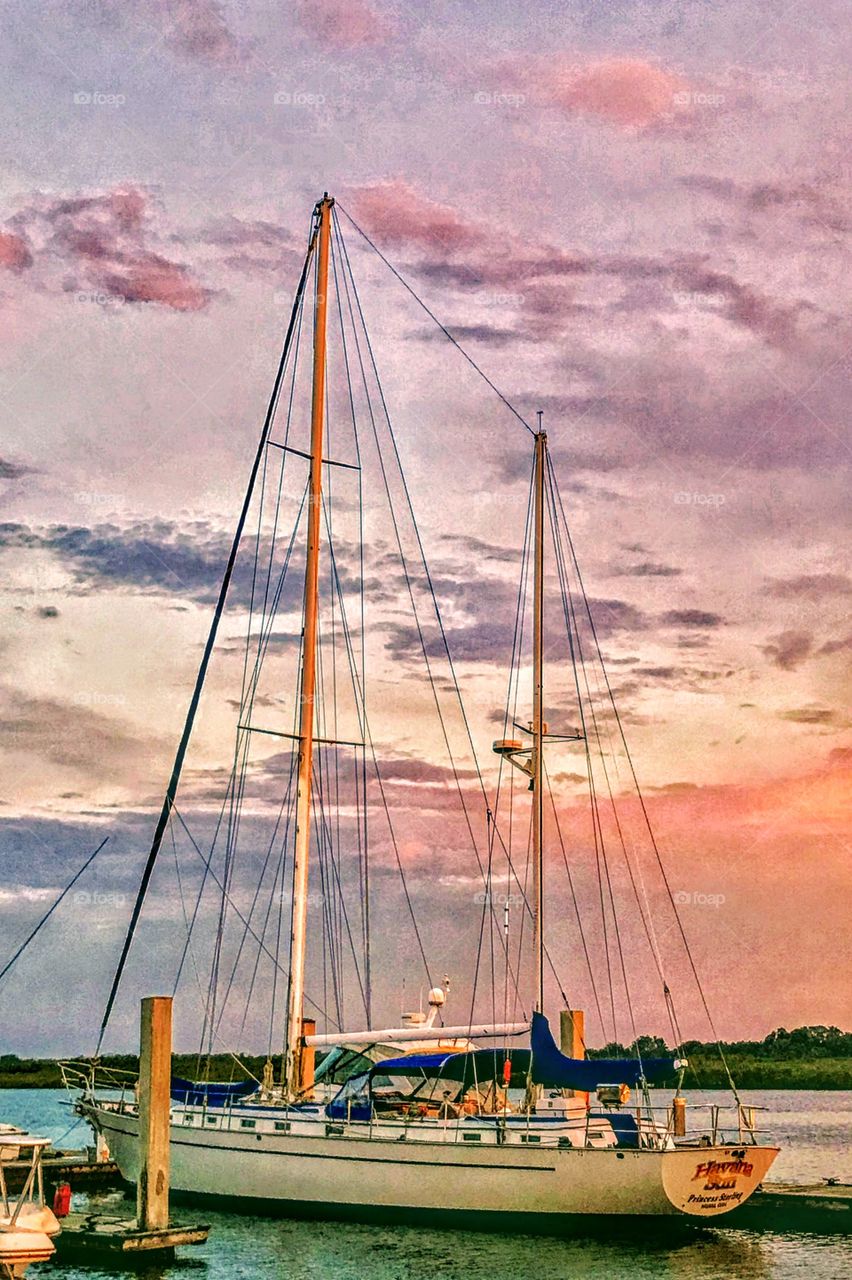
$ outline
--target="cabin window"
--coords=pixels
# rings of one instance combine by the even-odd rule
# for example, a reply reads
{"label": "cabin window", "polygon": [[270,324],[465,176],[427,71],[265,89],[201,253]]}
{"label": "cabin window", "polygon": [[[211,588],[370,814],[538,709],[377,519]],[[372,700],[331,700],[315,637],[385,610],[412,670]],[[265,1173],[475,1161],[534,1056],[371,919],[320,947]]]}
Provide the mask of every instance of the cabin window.
{"label": "cabin window", "polygon": [[482,1134],[478,1133],[463,1133],[463,1140],[466,1142],[480,1142]]}
{"label": "cabin window", "polygon": [[192,1125],[194,1122],[194,1118],[192,1114],[185,1113],[183,1117],[183,1125]]}
{"label": "cabin window", "polygon": [[254,1129],[256,1126],[256,1120],[252,1119],[247,1119],[243,1118],[240,1122],[241,1128],[248,1129]]}
{"label": "cabin window", "polygon": [[208,1125],[215,1125],[217,1122],[217,1117],[213,1116],[207,1116],[206,1121]]}
{"label": "cabin window", "polygon": [[541,1140],[541,1136],[538,1134],[521,1134],[521,1141],[525,1143],[538,1144]]}
{"label": "cabin window", "polygon": [[277,1119],[274,1123],[274,1129],[278,1132],[289,1132],[291,1128],[291,1123],[288,1121],[279,1121]]}

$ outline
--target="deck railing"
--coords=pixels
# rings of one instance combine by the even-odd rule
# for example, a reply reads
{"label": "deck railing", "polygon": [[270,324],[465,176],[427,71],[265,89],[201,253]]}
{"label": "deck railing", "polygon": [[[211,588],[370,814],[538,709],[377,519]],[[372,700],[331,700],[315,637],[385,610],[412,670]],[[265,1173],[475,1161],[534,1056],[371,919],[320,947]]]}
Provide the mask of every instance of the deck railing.
{"label": "deck railing", "polygon": [[[739,1103],[726,1106],[710,1103],[687,1103],[680,1112],[685,1112],[685,1132],[677,1131],[674,1106],[643,1103],[635,1106],[618,1108],[590,1107],[581,1115],[565,1113],[559,1126],[562,1133],[584,1131],[584,1146],[590,1146],[594,1124],[611,1116],[628,1113],[636,1119],[638,1144],[643,1147],[741,1145],[755,1145],[763,1135],[757,1123],[757,1113],[767,1108]],[[97,1090],[111,1092],[109,1102],[119,1113],[136,1108],[138,1088],[137,1073],[84,1060],[59,1062],[64,1085],[74,1095],[91,1098]],[[245,1100],[228,1099],[224,1106],[209,1108],[206,1103],[198,1107],[181,1105],[179,1109],[186,1115],[198,1116],[202,1126],[207,1127],[208,1115],[215,1114],[216,1128],[228,1130],[238,1127],[246,1115]],[[415,1114],[383,1117],[380,1113],[373,1115],[367,1126],[348,1117],[342,1126],[339,1121],[336,1128],[372,1134],[375,1123],[400,1121],[405,1132],[421,1119]],[[462,1141],[465,1120],[480,1119],[502,1121],[499,1113],[480,1111],[471,1115],[445,1116],[442,1128],[455,1127],[454,1141]],[[535,1113],[519,1111],[511,1128],[516,1131],[520,1118],[525,1121],[524,1131],[528,1134],[536,1119]],[[305,1115],[298,1108],[291,1111],[285,1105],[282,1109],[285,1120]]]}

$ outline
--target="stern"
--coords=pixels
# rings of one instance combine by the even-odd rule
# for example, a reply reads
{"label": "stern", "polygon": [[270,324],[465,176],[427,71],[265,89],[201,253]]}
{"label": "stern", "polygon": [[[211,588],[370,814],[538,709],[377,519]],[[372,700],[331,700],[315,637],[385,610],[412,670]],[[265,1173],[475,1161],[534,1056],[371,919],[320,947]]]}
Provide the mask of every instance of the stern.
{"label": "stern", "polygon": [[755,1146],[681,1148],[662,1154],[662,1184],[667,1197],[675,1208],[689,1215],[703,1218],[718,1216],[742,1205],[760,1185],[778,1154],[779,1148]]}

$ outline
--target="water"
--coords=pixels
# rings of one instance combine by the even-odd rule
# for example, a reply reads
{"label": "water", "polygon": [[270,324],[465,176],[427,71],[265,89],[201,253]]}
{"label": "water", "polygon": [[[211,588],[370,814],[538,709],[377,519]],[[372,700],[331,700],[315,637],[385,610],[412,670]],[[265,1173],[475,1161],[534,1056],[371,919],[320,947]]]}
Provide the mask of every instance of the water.
{"label": "water", "polygon": [[[842,1237],[757,1233],[720,1227],[682,1236],[664,1224],[650,1224],[641,1233],[614,1238],[612,1229],[568,1240],[394,1227],[309,1223],[214,1213],[205,1210],[199,1215],[213,1226],[207,1245],[184,1250],[175,1263],[141,1272],[151,1280],[302,1280],[735,1280],[837,1280],[852,1273],[852,1242]],[[852,1092],[748,1091],[743,1101],[766,1108],[761,1125],[784,1146],[772,1172],[772,1179],[808,1183],[831,1175],[852,1183]],[[62,1090],[0,1090],[0,1120],[24,1126],[71,1147],[89,1142],[88,1126],[75,1124]],[[29,1273],[50,1280],[99,1280],[111,1273],[95,1268],[51,1264]],[[721,1094],[690,1095],[693,1100],[722,1101]],[[178,1211],[187,1221],[198,1215],[184,1205]],[[109,1206],[122,1203],[119,1192],[104,1199]]]}

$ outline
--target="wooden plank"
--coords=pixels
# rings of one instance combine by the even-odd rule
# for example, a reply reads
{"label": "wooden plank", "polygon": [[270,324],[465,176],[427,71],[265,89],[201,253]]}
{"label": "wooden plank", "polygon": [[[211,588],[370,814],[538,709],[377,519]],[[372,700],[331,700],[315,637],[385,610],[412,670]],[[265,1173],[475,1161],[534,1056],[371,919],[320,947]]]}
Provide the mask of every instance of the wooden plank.
{"label": "wooden plank", "polygon": [[160,1230],[142,1230],[135,1219],[124,1219],[83,1214],[71,1214],[62,1222],[62,1232],[53,1240],[59,1253],[145,1253],[158,1253],[173,1252],[176,1247],[203,1243],[207,1240],[210,1228],[208,1224],[169,1224]]}
{"label": "wooden plank", "polygon": [[178,1246],[204,1243],[207,1239],[209,1234],[209,1226],[176,1228],[160,1234],[160,1243],[153,1242],[149,1236],[142,1237],[135,1235],[127,1237],[124,1247],[124,1252],[150,1250],[154,1248],[167,1247],[173,1248]]}

